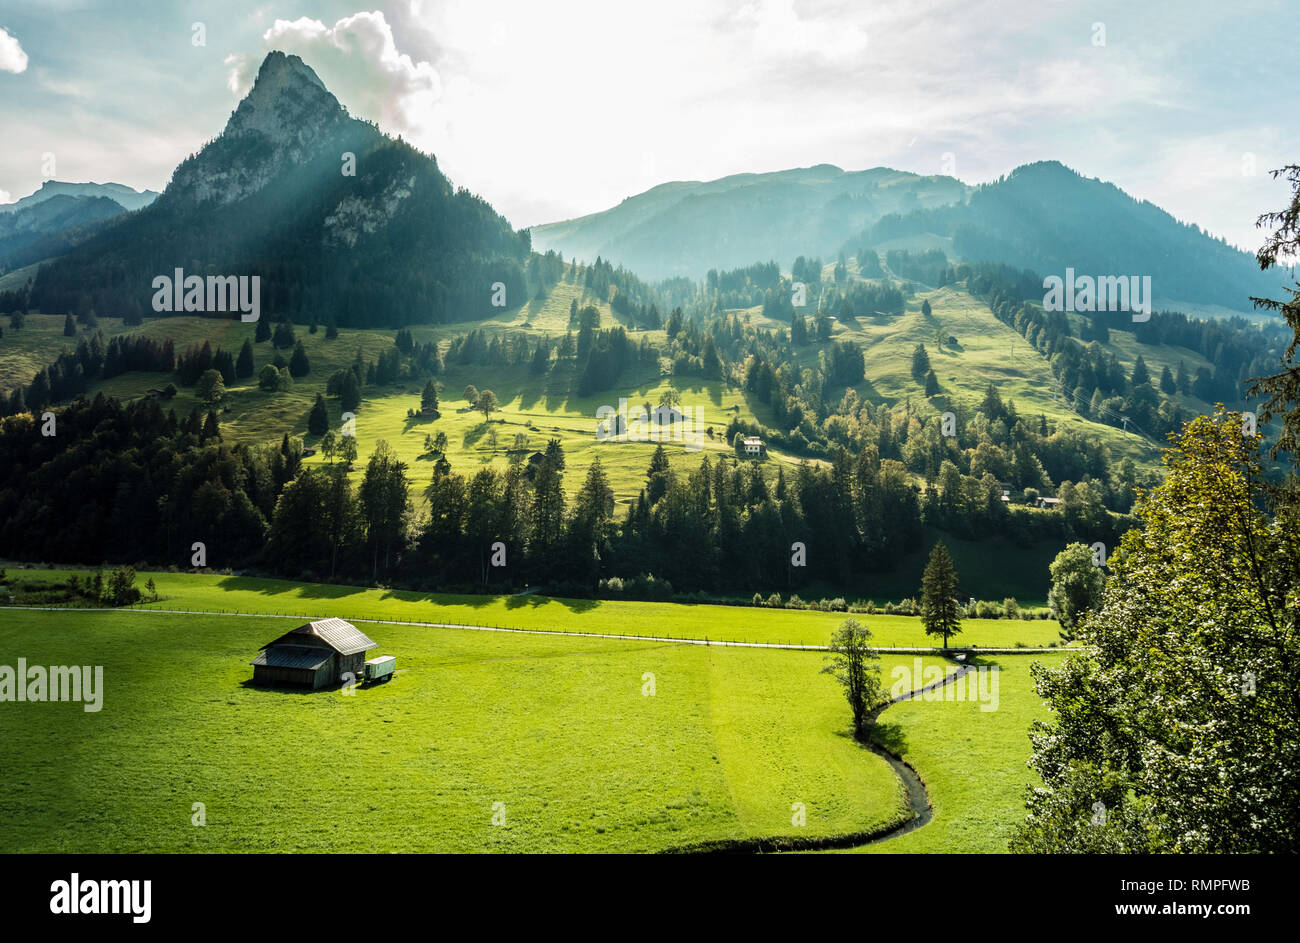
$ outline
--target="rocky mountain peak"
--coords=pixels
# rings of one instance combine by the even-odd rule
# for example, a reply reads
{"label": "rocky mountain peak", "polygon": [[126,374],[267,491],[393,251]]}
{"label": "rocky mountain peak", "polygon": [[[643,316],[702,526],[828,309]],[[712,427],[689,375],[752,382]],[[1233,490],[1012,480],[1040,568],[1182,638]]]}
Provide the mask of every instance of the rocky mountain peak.
{"label": "rocky mountain peak", "polygon": [[176,170],[166,195],[168,201],[232,203],[255,193],[281,175],[319,155],[346,130],[378,134],[351,117],[310,66],[296,56],[272,50],[262,62],[252,88],[235,109],[220,136]]}

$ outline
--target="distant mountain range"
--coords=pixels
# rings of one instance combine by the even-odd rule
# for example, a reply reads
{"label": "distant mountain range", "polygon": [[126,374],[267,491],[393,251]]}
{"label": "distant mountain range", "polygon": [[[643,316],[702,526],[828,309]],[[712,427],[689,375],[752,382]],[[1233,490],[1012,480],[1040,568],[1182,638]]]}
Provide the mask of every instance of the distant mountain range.
{"label": "distant mountain range", "polygon": [[381,133],[373,124],[351,117],[311,69],[297,57],[273,51],[264,59],[250,93],[238,105],[221,134],[178,166],[162,195],[141,211],[107,222],[59,258],[41,266],[32,289],[32,303],[47,311],[81,310],[88,304],[101,313],[150,314],[153,278],[180,270],[202,275],[260,275],[263,316],[331,319],[357,326],[395,326],[490,314],[494,283],[505,284],[508,300],[524,298],[529,235],[517,232],[484,201],[449,184],[433,158]]}
{"label": "distant mountain range", "polygon": [[626,199],[614,208],[577,219],[532,227],[533,246],[542,251],[551,249],[592,262],[598,255],[630,268],[643,278],[660,279],[678,276],[701,279],[709,268],[728,269],[776,259],[787,269],[796,256],[834,255],[846,240],[883,216],[948,205],[965,198],[970,188],[952,177],[927,177],[881,168],[850,173],[828,164],[771,173],[734,175],[710,182],[670,182]]}
{"label": "distant mountain range", "polygon": [[89,225],[150,204],[159,194],[149,190],[141,192],[120,184],[78,183],[47,180],[39,190],[13,203],[0,205],[0,272],[61,253],[87,235]]}
{"label": "distant mountain range", "polygon": [[1253,256],[1178,220],[1149,202],[1135,200],[1113,185],[1085,177],[1055,161],[1024,165],[997,182],[972,188],[949,177],[924,177],[884,168],[850,173],[828,165],[764,174],[737,175],[706,183],[668,183],[627,199],[611,210],[532,228],[534,246],[589,260],[599,256],[655,280],[679,275],[700,280],[711,267],[721,270],[776,260],[786,272],[799,255],[835,261],[841,251],[851,258],[860,248],[942,249],[952,261],[1001,261],[1044,274],[1063,274],[1067,267],[1092,275],[1150,275],[1157,305],[1214,305],[1249,312],[1249,295],[1276,294],[1285,280],[1278,272],[1260,273]]}
{"label": "distant mountain range", "polygon": [[433,158],[349,115],[310,67],[297,57],[272,51],[220,135],[179,165],[161,196],[113,184],[47,183],[36,193],[0,210],[0,272],[49,258],[36,275],[30,301],[48,312],[95,310],[139,317],[150,313],[153,278],[180,270],[211,275],[261,275],[261,311],[272,317],[329,320],[352,326],[386,326],[476,319],[493,313],[494,286],[503,285],[511,308],[531,290],[525,275],[531,249],[620,264],[643,279],[703,278],[710,269],[733,269],[771,260],[788,272],[799,255],[832,263],[870,247],[886,258],[890,249],[941,250],[949,261],[999,261],[1047,275],[1150,275],[1156,307],[1250,311],[1250,295],[1279,295],[1285,272],[1260,273],[1252,256],[1100,180],[1088,179],[1055,161],[1026,165],[994,183],[973,187],[947,176],[924,176],[883,168],[848,173],[832,165],[658,186],[602,212],[517,232],[487,202],[448,183]]}
{"label": "distant mountain range", "polygon": [[0,214],[16,213],[57,197],[86,197],[111,199],[126,210],[140,209],[152,203],[160,194],[152,190],[137,191],[125,185],[114,183],[80,183],[46,180],[37,191],[12,203],[0,205]]}

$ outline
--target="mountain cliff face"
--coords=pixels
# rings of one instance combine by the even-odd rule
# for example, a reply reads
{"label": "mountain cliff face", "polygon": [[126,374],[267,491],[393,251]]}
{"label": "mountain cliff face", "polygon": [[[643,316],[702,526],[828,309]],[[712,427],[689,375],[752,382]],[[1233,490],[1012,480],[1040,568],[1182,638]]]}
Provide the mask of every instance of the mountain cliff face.
{"label": "mountain cliff face", "polygon": [[46,311],[75,310],[87,294],[96,311],[110,315],[149,316],[153,277],[181,268],[192,274],[260,275],[262,317],[329,320],[353,326],[393,326],[477,318],[493,312],[491,285],[504,282],[508,300],[523,300],[529,235],[517,232],[482,199],[452,188],[433,158],[349,115],[310,67],[294,56],[272,51],[262,63],[252,89],[233,112],[221,134],[179,165],[163,194],[146,210],[105,226],[66,255],[41,267],[33,287],[33,301]]}
{"label": "mountain cliff face", "polygon": [[375,128],[349,117],[334,95],[328,91],[313,70],[298,57],[272,51],[262,63],[252,88],[231,115],[222,134],[199,154],[178,166],[165,193],[167,201],[226,205],[254,195],[290,169],[310,164],[316,155],[336,141],[363,141],[372,145],[382,137]]}

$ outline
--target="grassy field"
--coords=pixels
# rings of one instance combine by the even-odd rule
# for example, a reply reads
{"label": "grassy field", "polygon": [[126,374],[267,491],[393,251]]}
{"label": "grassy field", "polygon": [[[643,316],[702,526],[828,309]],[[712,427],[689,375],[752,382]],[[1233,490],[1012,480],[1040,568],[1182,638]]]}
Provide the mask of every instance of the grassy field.
{"label": "grassy field", "polygon": [[[831,839],[886,830],[908,819],[904,788],[886,762],[848,736],[848,710],[819,652],[698,646],[656,642],[361,623],[383,652],[399,657],[395,680],[348,696],[334,690],[309,694],[253,688],[248,660],[294,621],[235,615],[193,615],[133,610],[38,612],[0,608],[0,664],[104,666],[103,710],[88,714],[77,704],[9,703],[0,714],[10,788],[0,796],[0,847],[20,851],[657,851],[758,840]],[[163,607],[238,608],[395,619],[490,622],[587,632],[708,634],[724,623],[751,640],[770,641],[789,634],[822,645],[843,614],[517,597],[437,597],[211,575],[156,573]],[[935,820],[920,830],[868,846],[869,851],[999,851],[1020,814],[1030,719],[1044,714],[1027,673],[1033,655],[984,658],[1001,670],[998,710],[984,713],[975,702],[918,700],[895,705],[882,714],[878,737],[916,767],[930,791]],[[867,616],[880,644],[925,644],[916,619]],[[971,621],[967,639],[1002,645],[1045,623]],[[884,654],[880,672],[888,690],[895,666],[913,668],[914,656]],[[62,571],[24,570],[23,577],[63,578]],[[207,825],[193,826],[194,803],[204,803]],[[952,663],[926,655],[921,665],[952,670]],[[807,822],[794,824],[800,803]]]}
{"label": "grassy field", "polygon": [[[249,686],[251,655],[281,629],[257,618],[196,616],[167,619],[140,613],[0,613],[0,647],[9,663],[21,655],[31,664],[95,664],[104,666],[104,702],[98,714],[64,703],[10,703],[0,715],[9,786],[0,797],[0,845],[9,851],[649,851],[760,837],[824,837],[886,827],[907,817],[901,785],[885,762],[847,736],[847,708],[816,653],[750,650],[384,626],[381,651],[398,655],[400,672],[392,682],[347,696],[335,690],[304,695]],[[205,805],[206,826],[191,825],[195,802]],[[792,824],[793,804],[803,803],[807,824]],[[654,675],[654,696],[643,694],[648,672]]]}
{"label": "grassy field", "polygon": [[999,670],[999,709],[985,713],[975,701],[911,700],[894,705],[881,715],[877,737],[907,759],[925,782],[934,811],[930,824],[913,832],[854,850],[872,853],[941,853],[1004,852],[1015,825],[1024,819],[1024,790],[1036,777],[1026,764],[1031,754],[1028,730],[1033,719],[1046,718],[1049,713],[1034,690],[1029,666],[1037,661],[1058,665],[1064,654],[986,657],[980,661]]}
{"label": "grassy field", "polygon": [[[349,619],[419,621],[525,629],[659,637],[666,634],[674,637],[751,642],[823,645],[849,613],[716,605],[688,605],[652,602],[553,598],[535,594],[511,596],[434,594],[212,574],[141,572],[136,579],[139,587],[152,577],[161,596],[158,602],[144,604],[143,608],[293,615],[307,617],[336,616]],[[1044,647],[1059,642],[1059,625],[1053,620],[967,619],[953,646],[1010,647]],[[856,614],[874,633],[877,646],[937,647],[942,641],[925,635],[919,617],[877,614]],[[65,580],[71,571],[59,570],[21,570],[21,579]]]}

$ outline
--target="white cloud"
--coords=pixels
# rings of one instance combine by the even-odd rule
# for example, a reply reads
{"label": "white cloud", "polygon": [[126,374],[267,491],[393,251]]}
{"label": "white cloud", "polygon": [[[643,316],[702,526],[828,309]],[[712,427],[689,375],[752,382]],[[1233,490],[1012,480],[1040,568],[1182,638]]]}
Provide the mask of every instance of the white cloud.
{"label": "white cloud", "polygon": [[[1213,205],[1220,223],[1188,210],[1210,204],[1207,181],[1232,174],[1234,140],[1215,153],[1203,153],[1194,124],[1216,123],[1238,137],[1240,91],[1222,95],[1232,108],[1208,111],[1206,79],[1188,69],[1208,28],[1195,19],[1176,24],[1131,11],[1121,0],[1098,0],[1105,9],[1088,15],[1037,0],[1011,0],[991,19],[987,5],[956,0],[915,0],[906,4],[865,4],[849,0],[661,0],[642,10],[601,0],[565,0],[559,5],[526,0],[406,0],[380,12],[358,12],[332,22],[314,18],[253,20],[262,49],[227,57],[231,92],[246,92],[267,49],[299,54],[349,109],[436,156],[453,182],[482,194],[518,226],[597,211],[660,182],[831,163],[850,169],[884,165],[924,173],[941,173],[945,153],[955,154],[957,176],[969,182],[993,179],[1028,161],[1057,158],[1089,176],[1099,176],[1241,240],[1250,234],[1239,207]],[[1250,214],[1259,204],[1264,182],[1251,178],[1225,193],[1249,190]],[[1090,23],[1106,20],[1109,45],[1093,47]],[[1250,145],[1262,154],[1284,152],[1292,134],[1269,147]]]}
{"label": "white cloud", "polygon": [[225,57],[223,64],[229,67],[227,82],[227,87],[231,93],[240,98],[246,94],[251,87],[258,63],[253,56],[243,53],[235,53]]}
{"label": "white cloud", "polygon": [[10,193],[6,190],[0,188],[0,205],[11,203],[15,201]]}
{"label": "white cloud", "polygon": [[863,26],[840,17],[819,19],[801,17],[795,9],[793,0],[759,0],[743,5],[736,15],[736,21],[752,27],[752,40],[755,50],[762,54],[780,58],[814,55],[836,61],[862,55],[867,49],[869,41],[868,33]]}
{"label": "white cloud", "polygon": [[[428,147],[438,133],[437,105],[442,95],[442,81],[429,61],[418,61],[398,50],[393,32],[382,11],[357,13],[339,20],[331,26],[305,16],[293,21],[279,19],[262,35],[263,47],[298,55],[320,75],[328,88],[355,114],[376,121],[385,131],[402,134]],[[225,62],[231,67],[229,86],[239,95],[248,87],[257,64],[248,56],[230,56]]]}
{"label": "white cloud", "polygon": [[28,63],[28,58],[17,38],[8,33],[4,28],[0,27],[0,70],[15,73],[21,73],[26,70]]}

